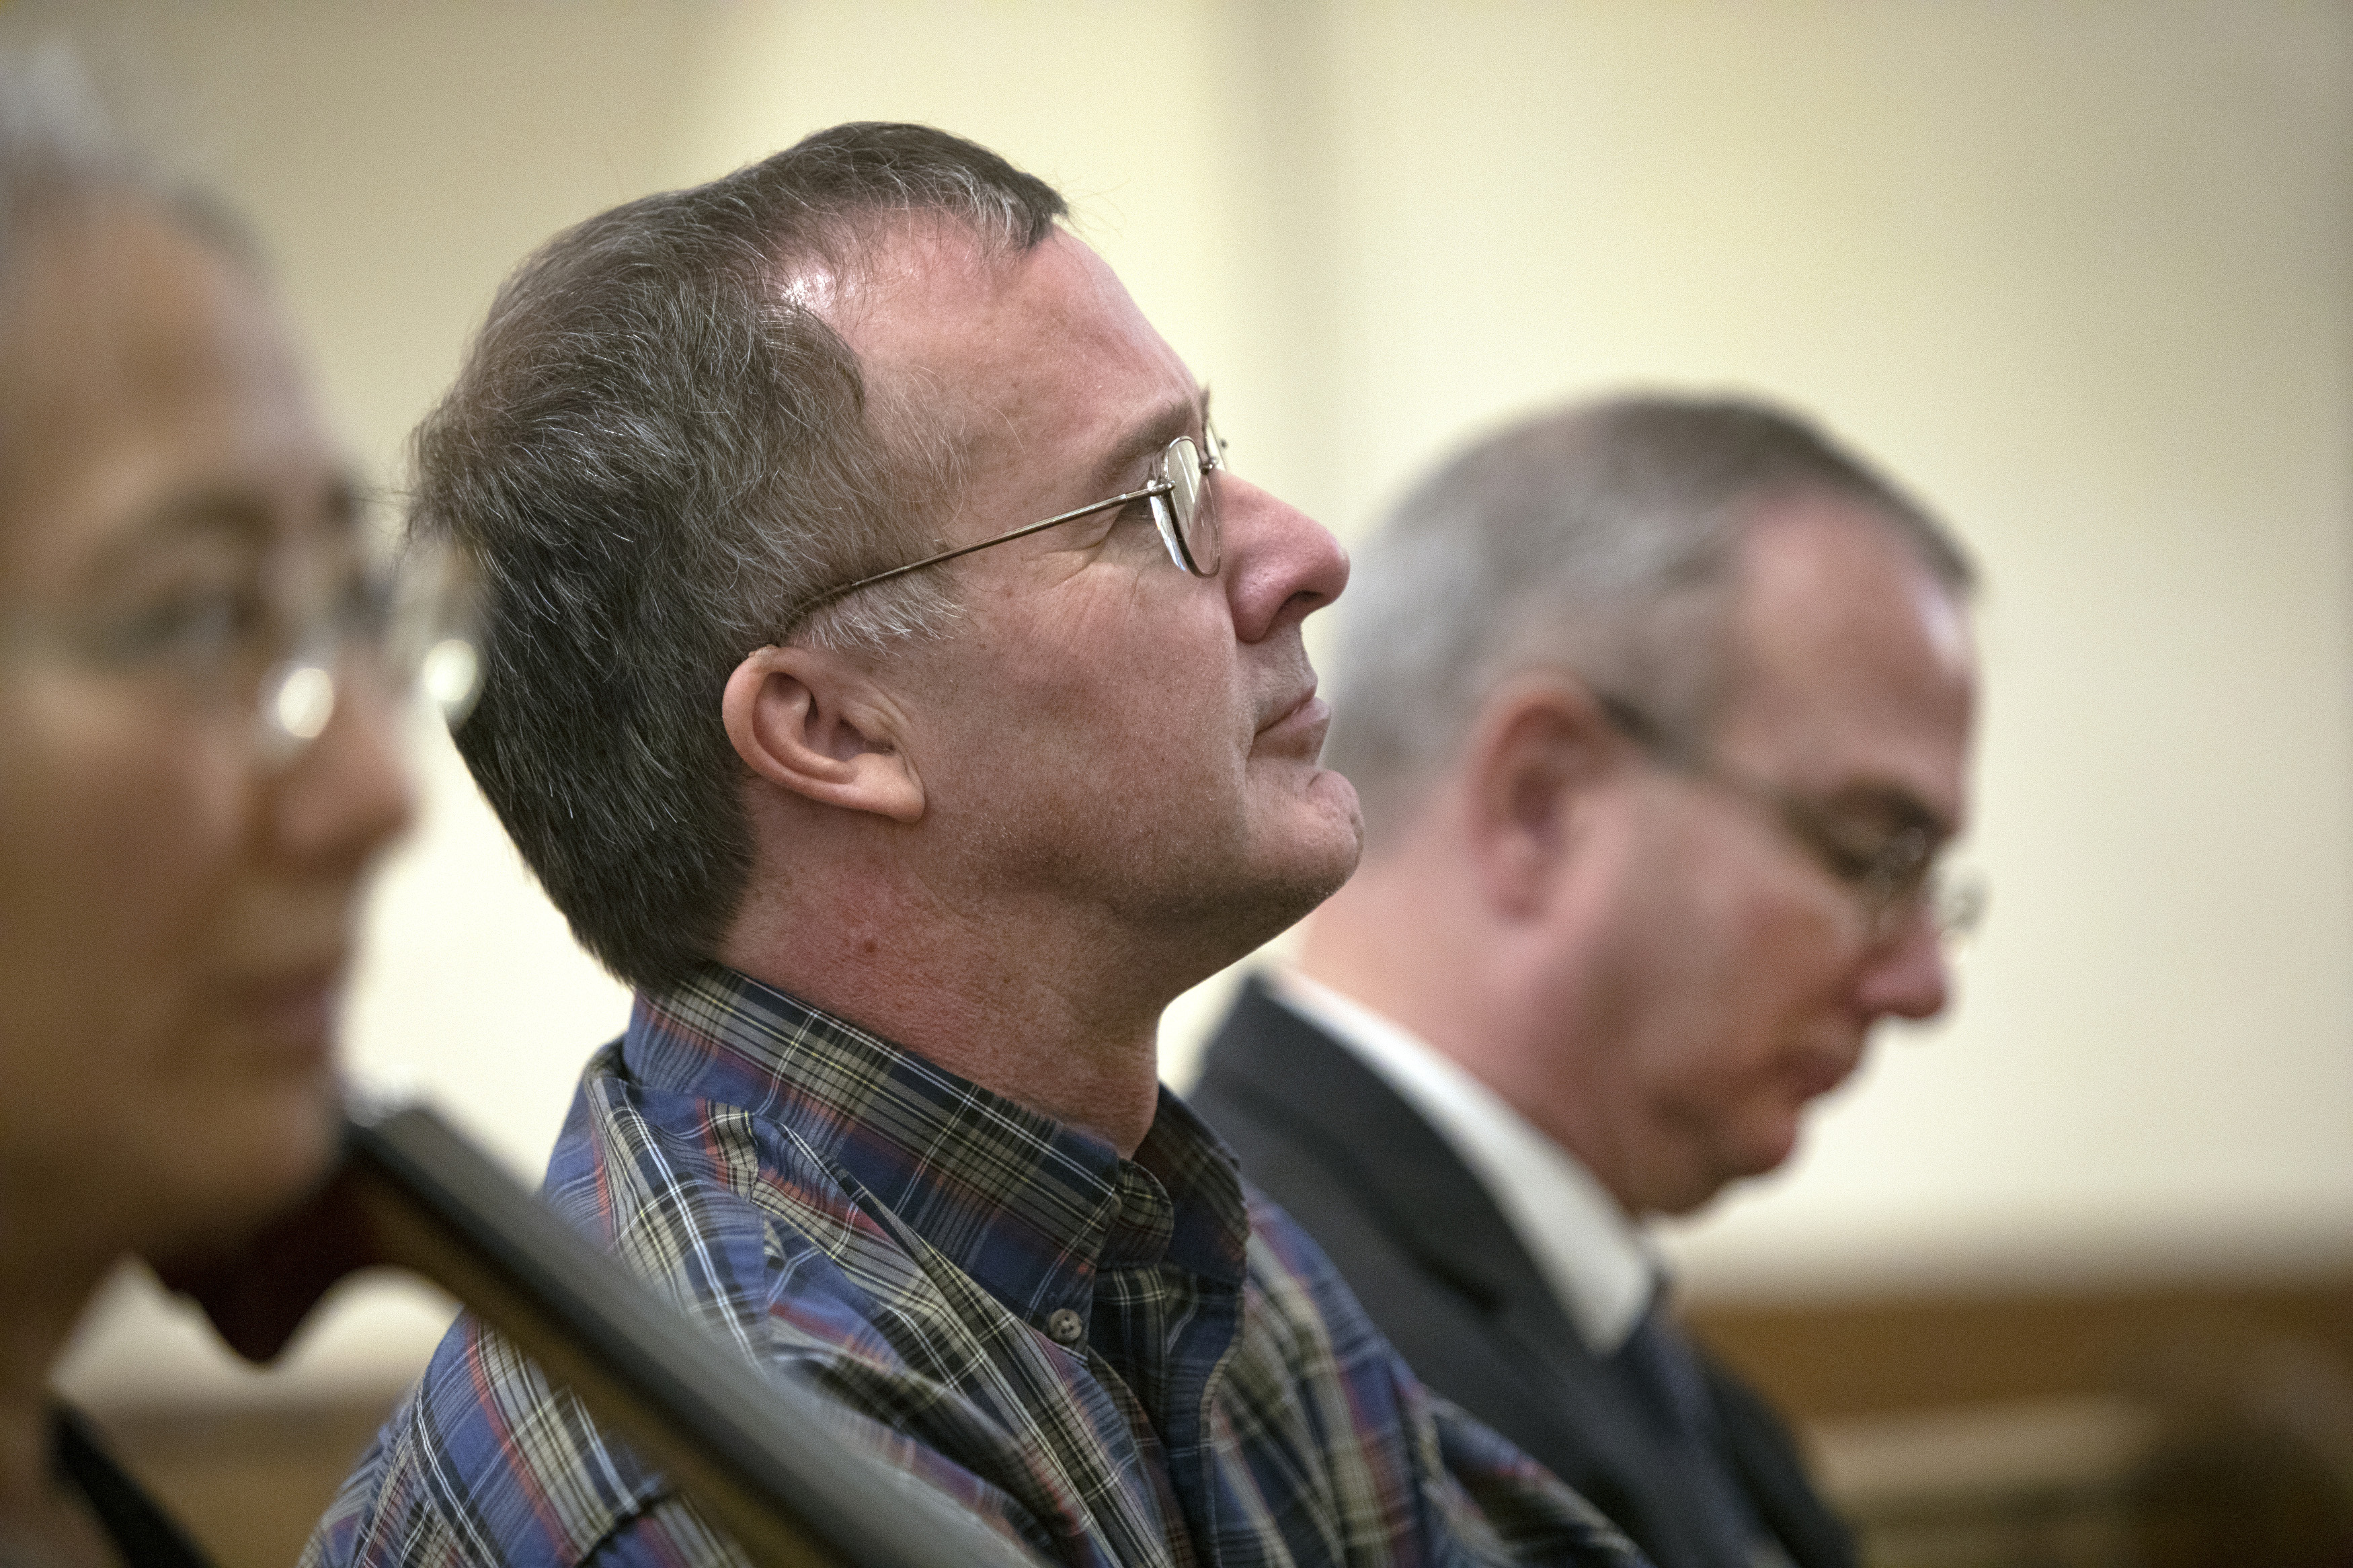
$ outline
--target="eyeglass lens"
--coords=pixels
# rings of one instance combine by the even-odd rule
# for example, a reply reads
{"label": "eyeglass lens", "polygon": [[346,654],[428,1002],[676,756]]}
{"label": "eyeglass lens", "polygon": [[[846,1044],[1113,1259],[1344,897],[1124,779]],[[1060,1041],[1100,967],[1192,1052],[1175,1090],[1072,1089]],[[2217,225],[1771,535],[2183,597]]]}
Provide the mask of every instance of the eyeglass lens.
{"label": "eyeglass lens", "polygon": [[398,692],[420,694],[452,726],[462,721],[480,689],[480,660],[474,623],[474,583],[454,552],[433,545],[420,546],[375,586],[373,615],[323,617],[308,630],[296,652],[265,676],[257,712],[266,752],[283,761],[325,731],[345,682],[366,672]]}
{"label": "eyeglass lens", "polygon": [[1164,531],[1171,532],[1180,552],[1180,564],[1198,576],[1216,575],[1221,563],[1221,531],[1213,487],[1208,483],[1199,450],[1190,437],[1179,437],[1169,444],[1164,454],[1165,475],[1170,489],[1165,498],[1154,498],[1157,514],[1165,499],[1167,516],[1162,516]]}
{"label": "eyeglass lens", "polygon": [[1973,870],[1934,868],[1904,887],[1883,887],[1874,891],[1865,905],[1872,942],[1890,941],[1925,914],[1949,954],[1957,952],[1974,933],[1988,904],[1988,888],[1981,873]]}

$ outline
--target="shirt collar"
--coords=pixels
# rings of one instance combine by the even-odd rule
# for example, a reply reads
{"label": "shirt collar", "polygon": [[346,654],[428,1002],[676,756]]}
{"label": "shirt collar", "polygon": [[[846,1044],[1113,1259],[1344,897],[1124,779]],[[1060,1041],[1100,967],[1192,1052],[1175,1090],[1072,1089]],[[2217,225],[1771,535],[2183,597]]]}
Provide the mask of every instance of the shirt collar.
{"label": "shirt collar", "polygon": [[739,1108],[782,1126],[811,1159],[847,1177],[999,1300],[1033,1320],[1065,1306],[1086,1315],[1099,1271],[1170,1264],[1238,1286],[1243,1277],[1250,1223],[1232,1157],[1164,1087],[1155,1119],[1133,1159],[1123,1159],[1108,1142],[986,1089],[851,1024],[738,973],[711,965],[665,993],[638,994],[621,1050],[628,1073],[647,1087]]}
{"label": "shirt collar", "polygon": [[1491,1089],[1397,1022],[1294,970],[1280,967],[1266,977],[1272,996],[1348,1049],[1430,1123],[1489,1193],[1593,1354],[1612,1354],[1630,1333],[1662,1282],[1664,1273],[1648,1240],[1591,1173],[1567,1151],[1537,1130]]}

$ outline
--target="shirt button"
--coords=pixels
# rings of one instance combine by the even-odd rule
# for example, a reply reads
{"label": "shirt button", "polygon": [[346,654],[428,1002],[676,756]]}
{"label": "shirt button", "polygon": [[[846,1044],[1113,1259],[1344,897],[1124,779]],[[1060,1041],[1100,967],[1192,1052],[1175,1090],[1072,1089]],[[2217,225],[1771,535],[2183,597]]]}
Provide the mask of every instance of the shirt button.
{"label": "shirt button", "polygon": [[1082,1320],[1074,1310],[1065,1308],[1056,1310],[1049,1315],[1045,1326],[1048,1336],[1056,1342],[1066,1347],[1075,1346],[1083,1339],[1085,1331]]}

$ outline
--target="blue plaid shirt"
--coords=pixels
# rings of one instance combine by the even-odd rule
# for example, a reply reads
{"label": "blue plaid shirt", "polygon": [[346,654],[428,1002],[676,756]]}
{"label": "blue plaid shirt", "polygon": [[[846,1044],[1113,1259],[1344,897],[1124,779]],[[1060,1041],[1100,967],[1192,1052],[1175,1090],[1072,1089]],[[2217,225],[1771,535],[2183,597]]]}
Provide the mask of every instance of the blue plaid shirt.
{"label": "blue plaid shirt", "polygon": [[[1073,1564],[1640,1564],[1639,1555],[1582,1500],[1512,1447],[1419,1387],[1305,1235],[1238,1178],[1231,1157],[1170,1093],[1134,1159],[762,984],[715,968],[664,996],[641,996],[625,1037],[593,1057],[549,1169],[548,1201],[770,1377],[799,1379],[826,1396],[845,1434],[1050,1559]],[[305,1564],[651,1564],[742,1563],[741,1552],[500,1337],[461,1317],[319,1528]]]}

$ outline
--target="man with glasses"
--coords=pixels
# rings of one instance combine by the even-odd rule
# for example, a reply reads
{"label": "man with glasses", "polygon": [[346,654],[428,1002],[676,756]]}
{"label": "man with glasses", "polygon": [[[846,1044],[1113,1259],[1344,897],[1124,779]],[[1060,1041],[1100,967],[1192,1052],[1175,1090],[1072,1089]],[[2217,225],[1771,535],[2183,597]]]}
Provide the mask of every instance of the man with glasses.
{"label": "man with glasses", "polygon": [[[461,544],[486,579],[481,694],[458,743],[519,847],[586,945],[639,992],[628,1033],[591,1058],[546,1182],[549,1199],[744,1355],[746,1379],[798,1380],[830,1402],[839,1432],[1051,1560],[1076,1564],[1636,1562],[1589,1507],[1489,1432],[1427,1397],[1296,1227],[1245,1191],[1226,1152],[1156,1081],[1155,1024],[1172,996],[1300,918],[1354,868],[1361,837],[1354,791],[1316,762],[1327,723],[1300,623],[1343,589],[1347,559],[1324,530],[1226,468],[1201,386],[1094,254],[1058,226],[1062,198],[985,150],[922,126],[839,126],[717,183],[630,203],[555,238],[504,288],[455,388],[420,432],[413,531]],[[310,1562],[409,1564],[738,1563],[742,1553],[500,1339],[462,1318],[314,1538]]]}
{"label": "man with glasses", "polygon": [[1193,1103],[1240,1154],[1245,1170],[1315,1236],[1417,1373],[1583,1490],[1665,1568],[1852,1564],[1846,1532],[1811,1492],[1785,1432],[1757,1395],[1694,1350],[1669,1316],[1643,1221],[1699,1208],[1729,1182],[1774,1169],[1793,1151],[1804,1107],[1855,1070],[1875,1019],[1934,1016],[1947,999],[1942,938],[1972,919],[1979,899],[1940,874],[1939,855],[1962,826],[1975,674],[1966,604],[1972,576],[1957,543],[1913,501],[1805,423],[1756,403],[1638,397],[1553,413],[1485,440],[1419,488],[1361,554],[1342,616],[1333,761],[1360,789],[1368,829],[1364,868],[1310,922],[1297,965],[1251,983],[1213,1044]]}

